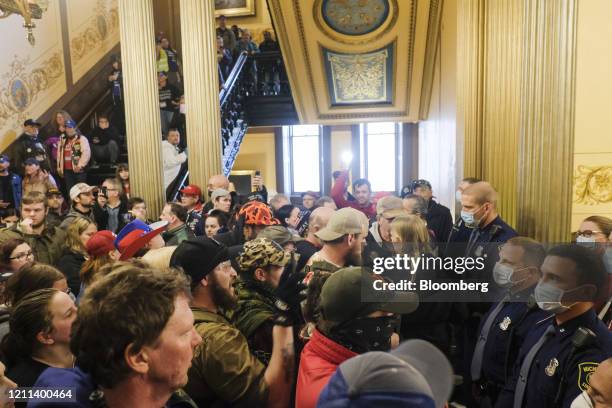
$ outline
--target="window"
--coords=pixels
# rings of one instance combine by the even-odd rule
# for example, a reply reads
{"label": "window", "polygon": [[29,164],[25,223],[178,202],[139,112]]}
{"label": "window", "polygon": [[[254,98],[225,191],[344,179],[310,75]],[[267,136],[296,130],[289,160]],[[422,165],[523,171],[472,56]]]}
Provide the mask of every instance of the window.
{"label": "window", "polygon": [[371,183],[373,191],[395,191],[399,189],[398,183],[399,179],[397,175],[401,167],[401,163],[398,152],[401,152],[399,132],[400,132],[400,124],[389,122],[381,122],[379,123],[369,123],[361,125],[360,143],[361,161],[361,177],[367,178]]}
{"label": "window", "polygon": [[299,193],[307,191],[312,191],[319,192],[321,187],[321,154],[320,137],[321,129],[319,125],[301,125],[299,126],[288,126],[283,128],[284,142],[284,157],[290,157],[290,160],[284,164],[285,184],[285,191],[290,191],[293,193]]}

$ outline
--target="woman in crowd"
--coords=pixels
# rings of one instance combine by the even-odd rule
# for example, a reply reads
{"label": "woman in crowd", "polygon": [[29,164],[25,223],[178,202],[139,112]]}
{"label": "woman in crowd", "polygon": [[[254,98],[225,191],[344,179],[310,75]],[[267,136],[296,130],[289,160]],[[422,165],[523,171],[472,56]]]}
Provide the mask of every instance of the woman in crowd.
{"label": "woman in crowd", "polygon": [[81,285],[77,302],[84,294],[86,288],[95,278],[102,267],[113,263],[119,259],[120,255],[114,245],[115,236],[111,231],[103,230],[95,233],[88,241],[85,246],[89,257],[84,263],[81,269],[80,274]]}
{"label": "woman in crowd", "polygon": [[226,232],[228,231],[227,227],[228,219],[227,215],[223,212],[219,210],[213,210],[210,214],[206,216],[205,223],[204,227],[206,236],[210,238],[214,237],[216,234]]}
{"label": "woman in crowd", "polygon": [[74,367],[74,357],[69,348],[71,325],[76,318],[77,310],[72,298],[65,293],[56,289],[49,288],[37,290],[28,294],[13,308],[9,322],[10,330],[2,341],[1,348],[3,357],[8,369],[6,375],[21,387],[32,387],[41,373],[48,367],[69,368]]}
{"label": "woman in crowd", "polygon": [[606,249],[606,246],[609,242],[608,238],[612,232],[612,219],[607,217],[594,215],[588,217],[583,220],[576,234],[576,242],[580,243],[586,246],[591,247],[596,251],[602,255]]}
{"label": "woman in crowd", "polygon": [[22,267],[30,265],[34,262],[34,255],[32,249],[27,242],[19,238],[14,238],[5,242],[0,248],[1,265],[3,273],[14,273],[21,269]]}
{"label": "woman in crowd", "polygon": [[50,136],[45,140],[45,144],[51,156],[52,171],[55,171],[57,165],[58,147],[61,136],[65,133],[65,124],[68,120],[72,120],[71,115],[67,111],[63,110],[58,110],[55,114],[55,119],[53,125],[53,130]]}
{"label": "woman in crowd", "polygon": [[130,198],[130,188],[129,173],[129,169],[128,164],[122,163],[117,165],[117,168],[115,176],[121,183],[123,196],[128,199]]}
{"label": "woman in crowd", "polygon": [[276,218],[280,221],[282,225],[288,228],[292,233],[297,234],[297,230],[299,221],[300,209],[292,204],[287,204],[279,208],[275,215]]}
{"label": "woman in crowd", "polygon": [[[421,301],[416,311],[406,315],[402,315],[400,332],[403,339],[415,338],[430,341],[445,353],[449,353],[450,345],[451,329],[449,323],[453,305],[449,302],[433,302]],[[390,232],[394,250],[397,254],[423,258],[435,255],[430,242],[431,237],[425,221],[417,215],[407,215],[395,218],[390,224]],[[428,278],[427,274],[437,275],[436,271],[429,270],[425,271],[416,271],[409,277],[405,277],[406,271],[389,271],[384,274],[392,280],[405,279],[415,280]]]}
{"label": "woman in crowd", "polygon": [[73,294],[77,297],[80,290],[80,271],[87,258],[87,253],[86,246],[91,237],[97,232],[97,227],[95,223],[89,219],[85,218],[76,218],[74,222],[70,224],[67,230],[67,235],[64,244],[64,251],[57,264],[58,268],[63,272],[67,279],[68,285]]}
{"label": "woman in crowd", "polygon": [[67,284],[66,277],[56,268],[50,265],[39,263],[33,263],[33,264],[25,266],[17,273],[12,275],[7,282],[5,294],[6,303],[11,306],[15,305],[24,297],[29,293],[35,290],[46,288],[54,288],[69,294],[71,293]]}

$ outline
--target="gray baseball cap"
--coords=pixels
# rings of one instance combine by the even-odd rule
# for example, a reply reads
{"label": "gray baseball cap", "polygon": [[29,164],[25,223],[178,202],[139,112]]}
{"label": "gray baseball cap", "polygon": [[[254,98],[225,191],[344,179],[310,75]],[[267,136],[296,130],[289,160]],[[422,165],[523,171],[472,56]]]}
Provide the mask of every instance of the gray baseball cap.
{"label": "gray baseball cap", "polygon": [[390,405],[394,406],[413,407],[434,406],[438,408],[444,407],[453,389],[453,375],[451,364],[441,351],[427,341],[416,339],[404,341],[392,352],[369,352],[347,360],[340,365],[320,395],[317,407],[381,406]]}
{"label": "gray baseball cap", "polygon": [[347,234],[359,234],[357,233],[367,234],[368,226],[368,220],[364,213],[355,209],[348,207],[337,210],[334,212],[325,228],[322,229],[315,233],[318,238],[324,241],[332,241]]}

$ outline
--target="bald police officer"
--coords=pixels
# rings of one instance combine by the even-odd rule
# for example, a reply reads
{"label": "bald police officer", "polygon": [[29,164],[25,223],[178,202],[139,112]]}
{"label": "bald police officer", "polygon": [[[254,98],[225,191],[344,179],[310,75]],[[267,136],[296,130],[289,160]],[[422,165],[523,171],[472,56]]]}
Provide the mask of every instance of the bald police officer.
{"label": "bald police officer", "polygon": [[587,248],[574,244],[566,244],[552,248],[548,253],[541,268],[542,276],[534,292],[535,300],[540,308],[553,314],[553,317],[536,324],[528,334],[522,346],[511,377],[501,393],[495,407],[531,408],[562,407],[569,407],[577,396],[589,388],[589,382],[591,375],[597,368],[600,362],[612,356],[612,335],[597,317],[593,308],[595,300],[600,296],[606,277],[606,272],[601,258]]}

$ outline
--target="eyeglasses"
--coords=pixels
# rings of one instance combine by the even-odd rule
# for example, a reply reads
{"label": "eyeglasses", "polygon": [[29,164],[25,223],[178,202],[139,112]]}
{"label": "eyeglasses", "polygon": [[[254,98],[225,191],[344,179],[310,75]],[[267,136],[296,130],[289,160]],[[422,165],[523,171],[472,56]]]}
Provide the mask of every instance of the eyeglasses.
{"label": "eyeglasses", "polygon": [[31,257],[33,258],[33,252],[31,251],[27,251],[29,252],[19,253],[16,256],[8,258],[11,260],[16,260],[14,259],[21,260]]}
{"label": "eyeglasses", "polygon": [[599,234],[603,234],[603,232],[601,231],[589,230],[585,230],[583,231],[577,231],[576,234],[578,236],[591,237],[592,235]]}

